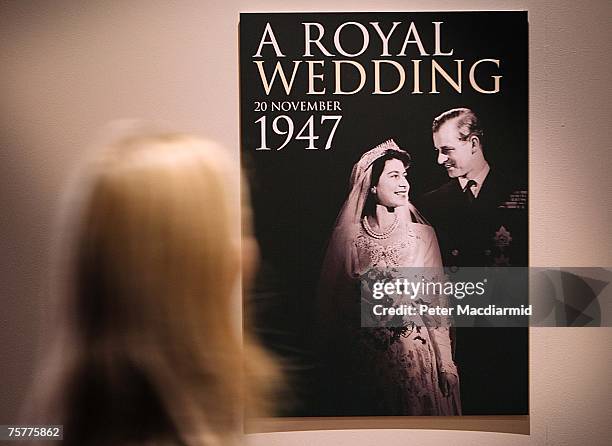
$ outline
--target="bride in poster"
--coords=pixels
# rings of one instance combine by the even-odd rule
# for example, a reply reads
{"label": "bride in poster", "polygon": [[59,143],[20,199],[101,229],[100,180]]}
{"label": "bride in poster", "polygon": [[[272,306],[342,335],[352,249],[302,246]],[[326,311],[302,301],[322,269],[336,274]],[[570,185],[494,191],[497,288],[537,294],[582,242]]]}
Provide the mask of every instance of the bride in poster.
{"label": "bride in poster", "polygon": [[359,276],[372,268],[425,267],[442,267],[441,258],[435,233],[408,200],[409,184],[405,175],[410,163],[410,156],[390,140],[365,153],[353,167],[349,194],[338,216],[324,259],[319,290],[318,316],[325,373],[322,385],[324,398],[328,398],[330,415],[352,416],[397,415],[461,415],[457,369],[452,359],[449,331],[447,327],[410,326],[406,328],[361,328],[358,308],[360,300]]}

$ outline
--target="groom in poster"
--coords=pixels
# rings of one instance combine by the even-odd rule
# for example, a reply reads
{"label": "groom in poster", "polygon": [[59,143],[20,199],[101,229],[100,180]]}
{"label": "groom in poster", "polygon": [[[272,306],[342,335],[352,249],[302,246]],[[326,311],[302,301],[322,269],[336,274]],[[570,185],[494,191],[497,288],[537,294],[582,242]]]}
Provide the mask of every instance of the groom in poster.
{"label": "groom in poster", "polygon": [[[437,153],[437,163],[445,168],[450,180],[437,189],[427,193],[417,200],[417,206],[435,229],[438,237],[444,265],[450,267],[528,266],[526,192],[517,190],[511,179],[487,162],[487,152],[491,148],[485,146],[485,133],[476,114],[469,108],[459,108],[446,111],[434,119],[432,126],[433,140]],[[460,372],[462,409],[465,415],[528,414],[528,336],[526,328],[513,328],[471,327],[454,329],[454,356]]]}

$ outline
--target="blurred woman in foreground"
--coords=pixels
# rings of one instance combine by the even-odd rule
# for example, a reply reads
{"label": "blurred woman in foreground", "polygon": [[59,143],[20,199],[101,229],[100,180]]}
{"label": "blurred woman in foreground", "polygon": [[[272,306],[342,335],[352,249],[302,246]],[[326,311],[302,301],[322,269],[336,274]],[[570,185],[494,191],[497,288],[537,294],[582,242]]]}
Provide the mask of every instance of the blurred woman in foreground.
{"label": "blurred woman in foreground", "polygon": [[[275,365],[245,329],[241,340],[239,304],[233,297],[240,270],[240,243],[232,234],[232,225],[238,227],[230,210],[227,189],[235,179],[221,152],[208,142],[186,135],[165,134],[127,137],[108,148],[87,174],[89,185],[76,217],[69,254],[66,300],[60,306],[65,330],[44,376],[54,407],[45,408],[52,415],[44,421],[64,425],[64,445],[180,444],[211,445],[232,443],[241,431],[244,410],[262,413],[268,388],[277,376]],[[254,249],[246,249],[242,258],[246,277],[254,264]],[[45,379],[55,369],[55,381]]]}

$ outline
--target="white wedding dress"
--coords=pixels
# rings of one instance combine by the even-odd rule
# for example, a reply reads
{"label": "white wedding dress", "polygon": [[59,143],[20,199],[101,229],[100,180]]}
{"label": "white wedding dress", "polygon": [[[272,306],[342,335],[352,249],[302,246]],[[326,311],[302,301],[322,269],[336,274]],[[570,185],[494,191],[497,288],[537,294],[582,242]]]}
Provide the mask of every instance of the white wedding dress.
{"label": "white wedding dress", "polygon": [[[363,219],[364,205],[369,194],[373,162],[388,153],[402,151],[393,141],[389,140],[365,153],[353,167],[349,194],[338,216],[323,262],[316,306],[316,324],[313,336],[321,359],[323,374],[321,385],[330,414],[344,416],[405,415],[461,415],[461,409],[458,384],[448,396],[443,395],[439,383],[440,373],[452,373],[458,378],[457,369],[453,361],[448,327],[444,325],[411,323],[407,328],[361,328],[361,313],[360,276],[373,268],[394,268],[427,267],[441,276],[443,271],[438,243],[434,231],[411,204],[395,208],[398,225],[380,237],[371,236],[364,228]],[[433,276],[428,280],[441,279]]]}
{"label": "white wedding dress", "polygon": [[[383,328],[355,328],[345,327],[355,338],[346,340],[349,351],[346,360],[352,365],[346,375],[347,384],[355,390],[356,400],[351,404],[368,406],[361,409],[372,414],[399,415],[460,415],[459,389],[455,388],[451,395],[444,396],[439,385],[439,374],[444,372],[458,375],[452,356],[448,327],[429,327],[410,324],[404,330]],[[372,268],[404,268],[412,266],[429,267],[428,271],[441,267],[438,244],[432,227],[420,223],[404,222],[386,240],[372,238],[362,227],[355,240],[359,265],[358,271],[363,274]]]}

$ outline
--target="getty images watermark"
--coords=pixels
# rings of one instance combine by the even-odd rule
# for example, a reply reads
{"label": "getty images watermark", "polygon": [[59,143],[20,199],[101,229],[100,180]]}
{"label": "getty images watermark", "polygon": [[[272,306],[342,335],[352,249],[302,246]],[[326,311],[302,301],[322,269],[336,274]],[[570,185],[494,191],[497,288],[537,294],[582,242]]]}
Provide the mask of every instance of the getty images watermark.
{"label": "getty images watermark", "polygon": [[489,268],[468,267],[459,269],[425,268],[373,268],[361,277],[361,325],[365,327],[402,327],[411,324],[419,326],[453,326],[464,327],[487,326],[493,327],[548,326],[612,326],[611,291],[608,286],[612,280],[612,270],[603,268],[543,268],[503,267]]}

